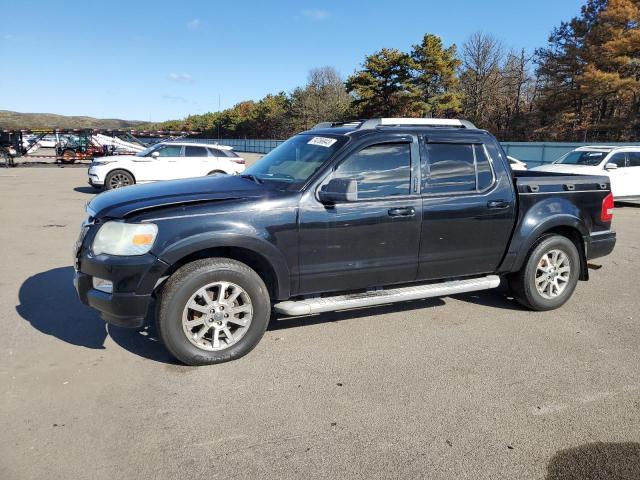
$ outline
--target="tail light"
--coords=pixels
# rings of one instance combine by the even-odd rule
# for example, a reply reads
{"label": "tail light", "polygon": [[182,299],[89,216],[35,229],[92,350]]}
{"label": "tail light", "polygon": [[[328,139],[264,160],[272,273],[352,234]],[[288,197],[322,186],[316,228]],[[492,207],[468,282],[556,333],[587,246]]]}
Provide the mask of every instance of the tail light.
{"label": "tail light", "polygon": [[602,200],[601,215],[601,220],[604,222],[608,222],[612,221],[613,217],[614,205],[614,198],[611,192]]}
{"label": "tail light", "polygon": [[232,161],[236,163],[244,165],[245,163],[245,159],[241,158],[232,158]]}

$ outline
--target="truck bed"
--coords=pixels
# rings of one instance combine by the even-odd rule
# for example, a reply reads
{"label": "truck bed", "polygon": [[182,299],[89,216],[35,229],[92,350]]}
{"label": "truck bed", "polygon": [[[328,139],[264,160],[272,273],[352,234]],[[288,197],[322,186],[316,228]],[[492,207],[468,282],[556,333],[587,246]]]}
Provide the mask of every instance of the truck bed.
{"label": "truck bed", "polygon": [[573,193],[598,191],[603,193],[600,200],[610,192],[610,178],[604,175],[601,176],[558,173],[537,171],[514,171],[513,174],[516,190],[520,194],[534,193],[543,194],[548,194],[564,192]]}

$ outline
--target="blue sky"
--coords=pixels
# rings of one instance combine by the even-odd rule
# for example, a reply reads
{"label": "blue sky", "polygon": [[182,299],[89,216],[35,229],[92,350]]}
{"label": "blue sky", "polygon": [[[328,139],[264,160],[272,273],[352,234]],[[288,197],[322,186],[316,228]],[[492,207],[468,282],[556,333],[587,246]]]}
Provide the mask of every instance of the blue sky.
{"label": "blue sky", "polygon": [[384,47],[408,50],[428,32],[440,35],[447,44],[461,44],[469,34],[480,30],[498,36],[508,47],[531,50],[544,44],[553,27],[577,14],[584,0],[510,0],[280,1],[175,1],[60,1],[0,0],[3,20],[0,24],[0,53],[3,63],[0,79],[0,109],[157,121],[217,110],[219,94],[223,109],[245,99],[258,99],[270,92],[287,91],[305,83],[308,69],[326,65],[334,66],[345,77],[361,64],[365,55]]}

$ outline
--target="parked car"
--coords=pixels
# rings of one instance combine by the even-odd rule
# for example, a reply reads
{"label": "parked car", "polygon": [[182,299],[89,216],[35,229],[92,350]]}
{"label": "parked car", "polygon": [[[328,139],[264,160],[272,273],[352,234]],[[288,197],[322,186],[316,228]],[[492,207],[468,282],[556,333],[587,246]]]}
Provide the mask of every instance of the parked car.
{"label": "parked car", "polygon": [[65,145],[66,141],[64,138],[53,134],[49,135],[45,135],[39,139],[36,143],[42,148],[55,148],[59,144]]}
{"label": "parked car", "polygon": [[613,202],[608,177],[510,170],[503,150],[493,136],[462,120],[385,118],[341,124],[324,124],[289,139],[241,174],[143,185],[99,194],[87,205],[88,218],[84,223],[75,250],[75,285],[81,301],[100,311],[104,320],[122,326],[141,327],[153,300],[157,298],[156,321],[160,337],[171,354],[188,365],[216,364],[241,357],[253,349],[263,335],[273,310],[281,315],[303,315],[495,288],[505,278],[519,302],[533,310],[552,310],[566,303],[579,281],[588,279],[587,261],[611,253],[617,237],[611,229]]}
{"label": "parked car", "polygon": [[234,152],[231,147],[201,143],[185,142],[163,142],[154,145],[134,155],[121,155],[99,158],[92,162],[88,171],[89,184],[96,188],[114,189],[139,183],[146,183],[159,181],[226,174],[236,174],[242,172],[245,168],[245,160]]}
{"label": "parked car", "polygon": [[551,164],[539,166],[532,169],[537,172],[547,172],[594,175],[607,175],[610,179],[612,191],[616,201],[633,200],[640,200],[640,146],[617,147],[613,146],[584,146],[576,149],[566,154]]}
{"label": "parked car", "polygon": [[507,159],[512,170],[523,171],[523,170],[527,170],[527,164],[511,156],[507,156]]}

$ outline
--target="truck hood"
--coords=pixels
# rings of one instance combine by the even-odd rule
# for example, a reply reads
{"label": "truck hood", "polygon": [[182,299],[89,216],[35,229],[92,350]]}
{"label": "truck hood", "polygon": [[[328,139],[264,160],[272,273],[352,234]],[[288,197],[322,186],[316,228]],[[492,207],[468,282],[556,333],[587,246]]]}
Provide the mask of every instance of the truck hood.
{"label": "truck hood", "polygon": [[98,218],[106,217],[113,218],[123,218],[134,213],[157,208],[181,204],[198,203],[213,201],[253,198],[269,195],[273,191],[262,184],[258,184],[248,179],[230,175],[205,177],[182,180],[165,181],[149,184],[130,186],[102,193],[96,196],[87,206],[87,211],[91,217]]}
{"label": "truck hood", "polygon": [[529,169],[535,171],[575,174],[592,175],[606,175],[606,171],[603,171],[599,166],[574,165],[564,164],[546,164]]}

